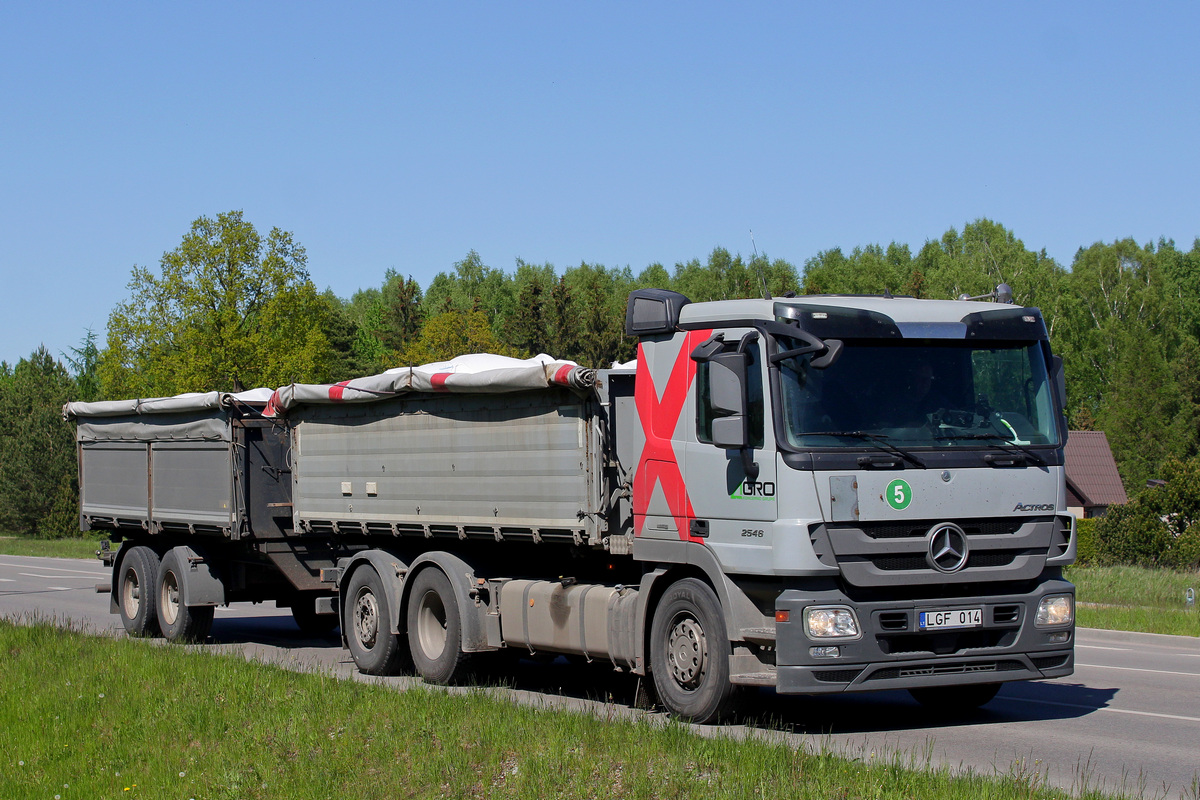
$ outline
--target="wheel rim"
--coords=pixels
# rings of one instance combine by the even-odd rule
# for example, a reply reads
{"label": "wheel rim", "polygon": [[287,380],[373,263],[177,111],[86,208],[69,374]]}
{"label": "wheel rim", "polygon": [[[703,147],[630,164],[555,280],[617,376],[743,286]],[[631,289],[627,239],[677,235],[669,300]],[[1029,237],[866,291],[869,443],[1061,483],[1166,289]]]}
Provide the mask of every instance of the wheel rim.
{"label": "wheel rim", "polygon": [[353,610],[353,627],[356,639],[364,649],[369,650],[374,647],[378,637],[379,625],[379,608],[376,596],[366,587],[362,588],[355,599]]}
{"label": "wheel rim", "polygon": [[442,654],[447,641],[446,618],[445,606],[437,592],[428,591],[421,598],[417,613],[417,629],[419,645],[425,656],[431,660],[435,660]]}
{"label": "wheel rim", "polygon": [[177,579],[173,571],[167,571],[163,578],[160,605],[164,621],[169,625],[174,624],[178,614],[179,604],[179,589]]}
{"label": "wheel rim", "polygon": [[124,573],[122,583],[122,606],[128,619],[135,619],[140,609],[140,587],[136,570],[132,567],[128,567]]}
{"label": "wheel rim", "polygon": [[669,635],[667,653],[668,661],[673,679],[682,688],[692,690],[700,685],[707,671],[707,643],[703,628],[695,618],[689,615],[682,615],[677,617]]}

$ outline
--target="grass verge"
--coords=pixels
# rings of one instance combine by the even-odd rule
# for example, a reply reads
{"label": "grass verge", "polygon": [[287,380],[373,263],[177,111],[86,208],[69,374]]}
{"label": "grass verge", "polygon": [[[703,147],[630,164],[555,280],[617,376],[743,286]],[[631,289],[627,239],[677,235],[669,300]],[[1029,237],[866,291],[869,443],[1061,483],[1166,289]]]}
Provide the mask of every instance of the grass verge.
{"label": "grass verge", "polygon": [[[531,709],[480,691],[461,696],[421,689],[399,692],[316,674],[296,673],[231,657],[153,646],[137,641],[90,637],[43,623],[21,626],[0,620],[0,652],[7,662],[0,700],[0,798],[175,798],[528,798],[739,798],[743,797],[814,798],[1067,798],[1067,793],[1045,786],[1044,776],[1013,768],[1010,775],[995,777],[931,766],[928,753],[854,759],[815,754],[763,741],[700,737],[678,724],[664,724],[656,717],[637,722]],[[1082,798],[1108,797],[1084,788]]]}
{"label": "grass verge", "polygon": [[1200,606],[1186,607],[1185,596],[1188,588],[1195,588],[1200,595],[1200,573],[1123,566],[1109,567],[1069,567],[1064,576],[1077,586],[1077,624],[1084,627],[1181,635],[1200,636]]}
{"label": "grass verge", "polygon": [[0,536],[0,555],[36,556],[66,558],[94,558],[99,546],[99,539],[85,538],[55,539],[40,539],[24,536]]}

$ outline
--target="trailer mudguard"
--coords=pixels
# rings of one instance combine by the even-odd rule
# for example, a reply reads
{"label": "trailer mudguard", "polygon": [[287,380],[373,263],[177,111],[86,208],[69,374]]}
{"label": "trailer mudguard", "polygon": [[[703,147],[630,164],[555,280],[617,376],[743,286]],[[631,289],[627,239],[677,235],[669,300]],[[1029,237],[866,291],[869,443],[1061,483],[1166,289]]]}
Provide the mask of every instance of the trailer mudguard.
{"label": "trailer mudguard", "polygon": [[187,566],[182,570],[181,601],[184,606],[213,606],[226,604],[225,586],[218,573],[213,566],[201,553],[185,544],[172,549],[180,563]]}
{"label": "trailer mudguard", "polygon": [[[445,574],[451,583],[460,611],[462,634],[462,650],[467,653],[493,651],[498,648],[488,645],[487,624],[487,605],[480,600],[478,584],[473,567],[456,555],[443,551],[425,552],[415,559],[409,569],[409,575],[414,574],[422,568],[438,568]],[[408,600],[407,580],[403,592],[405,605]]]}
{"label": "trailer mudguard", "polygon": [[117,614],[120,610],[118,599],[120,588],[120,577],[124,559],[135,544],[132,540],[127,539],[121,543],[113,562],[111,571],[112,577],[110,584],[110,614]]}
{"label": "trailer mudguard", "polygon": [[389,629],[392,634],[402,633],[400,623],[404,580],[409,570],[408,564],[402,558],[383,550],[373,549],[359,552],[344,563],[339,560],[340,578],[338,585],[339,595],[344,595],[345,589],[353,572],[360,568],[373,568],[380,577],[386,591],[390,614]]}

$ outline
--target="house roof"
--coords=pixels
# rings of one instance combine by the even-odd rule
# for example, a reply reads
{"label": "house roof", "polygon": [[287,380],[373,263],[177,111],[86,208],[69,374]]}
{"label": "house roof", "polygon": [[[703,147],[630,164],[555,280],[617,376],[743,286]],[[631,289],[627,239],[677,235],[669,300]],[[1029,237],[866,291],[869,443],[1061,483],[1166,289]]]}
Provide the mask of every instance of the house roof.
{"label": "house roof", "polygon": [[1065,471],[1069,486],[1077,493],[1087,506],[1104,506],[1127,503],[1128,498],[1119,474],[1105,433],[1100,431],[1070,431],[1065,449]]}

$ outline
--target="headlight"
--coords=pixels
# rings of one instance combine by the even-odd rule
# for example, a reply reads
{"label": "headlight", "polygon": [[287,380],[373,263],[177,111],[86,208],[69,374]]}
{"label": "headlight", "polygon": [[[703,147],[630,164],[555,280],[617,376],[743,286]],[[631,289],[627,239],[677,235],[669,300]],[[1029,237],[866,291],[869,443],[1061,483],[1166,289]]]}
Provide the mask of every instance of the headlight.
{"label": "headlight", "polygon": [[848,607],[836,606],[828,607],[812,607],[805,610],[805,631],[810,639],[851,638],[857,638],[861,635],[858,622],[852,610]]}
{"label": "headlight", "polygon": [[1035,624],[1039,627],[1067,625],[1073,623],[1073,595],[1063,595],[1047,596],[1040,601],[1037,612]]}

